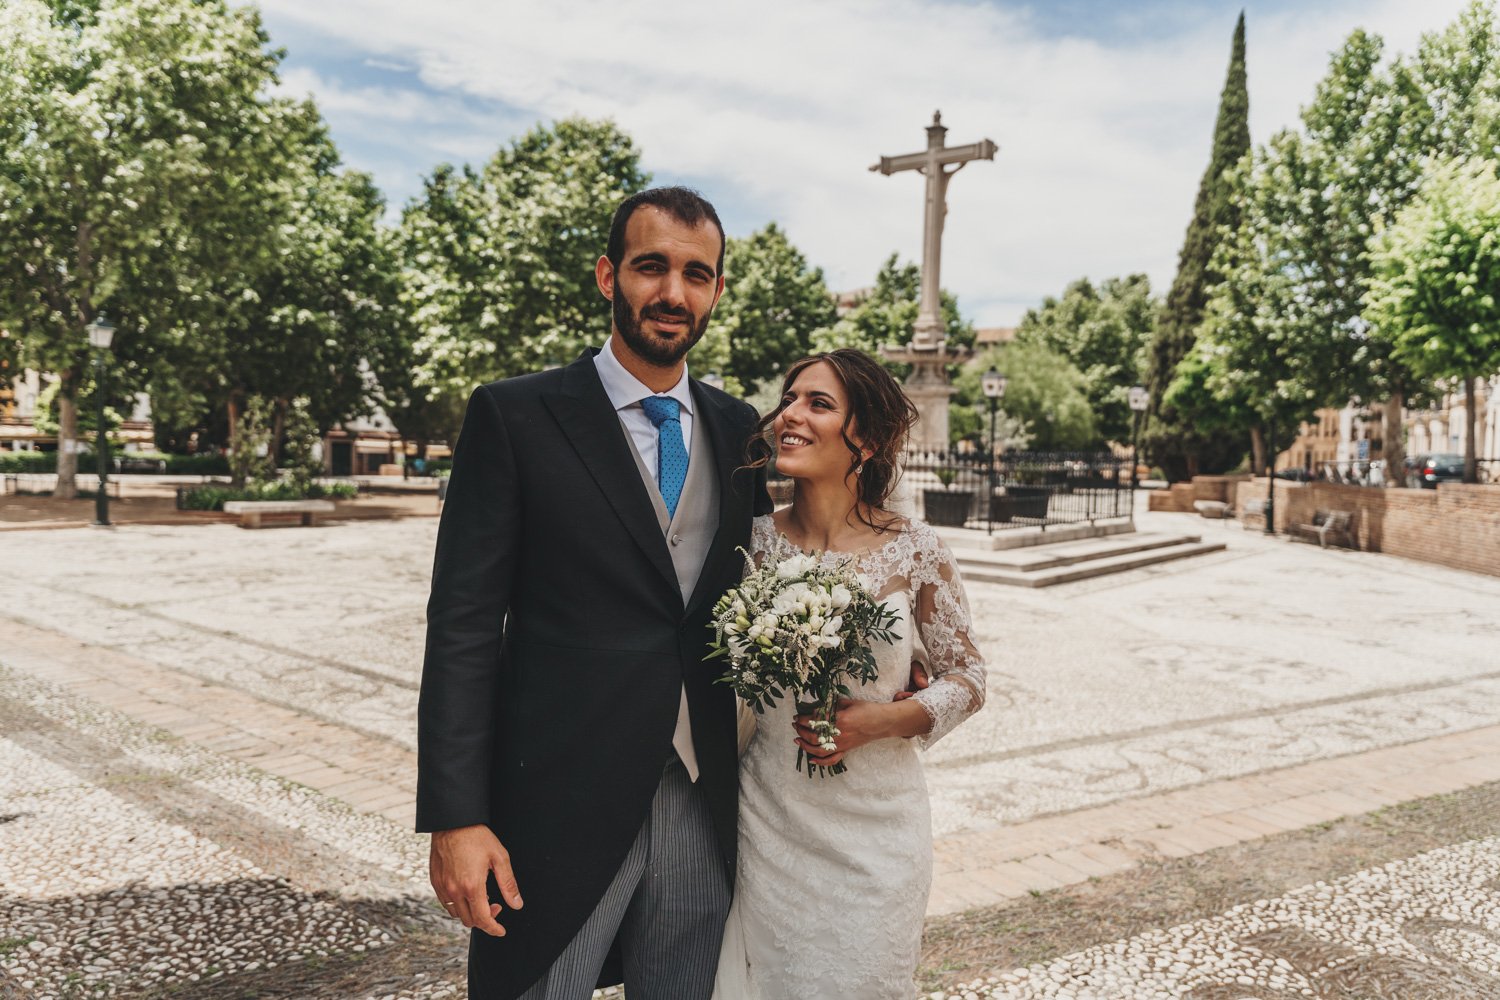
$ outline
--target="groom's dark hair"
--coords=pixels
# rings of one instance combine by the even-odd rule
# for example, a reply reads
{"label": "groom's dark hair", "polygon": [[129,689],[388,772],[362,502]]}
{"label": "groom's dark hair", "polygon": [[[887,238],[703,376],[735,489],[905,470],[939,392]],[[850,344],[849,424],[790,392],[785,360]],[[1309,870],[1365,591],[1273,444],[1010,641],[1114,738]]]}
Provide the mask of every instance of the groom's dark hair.
{"label": "groom's dark hair", "polygon": [[724,230],[714,206],[694,190],[680,185],[647,189],[629,197],[617,208],[612,221],[605,254],[616,270],[620,269],[625,249],[625,232],[630,216],[639,208],[647,205],[655,207],[687,226],[696,227],[706,220],[712,223],[719,233],[721,244],[716,266],[717,276],[723,275],[725,251],[725,237]]}

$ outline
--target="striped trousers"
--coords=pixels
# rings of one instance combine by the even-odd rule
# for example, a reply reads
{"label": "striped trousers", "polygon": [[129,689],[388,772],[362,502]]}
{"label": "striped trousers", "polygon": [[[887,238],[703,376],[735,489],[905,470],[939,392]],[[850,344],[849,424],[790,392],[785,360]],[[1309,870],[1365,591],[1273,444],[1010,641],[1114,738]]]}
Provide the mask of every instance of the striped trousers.
{"label": "striped trousers", "polygon": [[731,891],[705,802],[676,757],[666,766],[648,817],[613,882],[582,929],[545,974],[519,1000],[588,1000],[615,937],[621,941],[625,987],[629,1000],[707,1000],[711,996]]}

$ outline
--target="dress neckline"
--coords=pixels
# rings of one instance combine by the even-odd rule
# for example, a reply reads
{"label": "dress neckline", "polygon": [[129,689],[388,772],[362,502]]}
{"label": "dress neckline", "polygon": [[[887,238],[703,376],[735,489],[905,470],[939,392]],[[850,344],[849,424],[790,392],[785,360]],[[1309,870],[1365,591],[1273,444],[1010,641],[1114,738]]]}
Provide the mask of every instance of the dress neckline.
{"label": "dress neckline", "polygon": [[811,555],[818,553],[825,558],[831,556],[860,559],[881,551],[893,544],[905,535],[910,533],[914,522],[912,518],[901,518],[905,525],[902,529],[892,529],[891,537],[883,542],[855,551],[833,550],[807,550],[791,542],[787,535],[779,529],[772,514],[766,514],[766,518],[774,538],[787,547],[802,555]]}

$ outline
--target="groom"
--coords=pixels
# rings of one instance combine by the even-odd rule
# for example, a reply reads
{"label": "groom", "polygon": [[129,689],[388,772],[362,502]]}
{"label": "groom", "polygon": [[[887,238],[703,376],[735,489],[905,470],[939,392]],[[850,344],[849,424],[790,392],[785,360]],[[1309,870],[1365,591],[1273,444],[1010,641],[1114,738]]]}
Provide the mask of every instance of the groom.
{"label": "groom", "polygon": [[688,377],[684,357],[703,334],[723,287],[724,234],[714,208],[694,192],[676,187],[647,190],[626,200],[616,213],[595,280],[613,309],[610,340],[565,368],[484,385],[469,400],[438,536],[420,700],[417,830],[432,832],[431,882],[446,911],[470,927],[469,996],[489,1000],[582,1000],[597,986],[624,981],[631,1000],[708,1000],[734,873],[737,808],[735,713],[732,693],[703,661],[711,605],[739,580],[753,516],[772,510],[762,473],[739,469],[757,416],[749,406]]}

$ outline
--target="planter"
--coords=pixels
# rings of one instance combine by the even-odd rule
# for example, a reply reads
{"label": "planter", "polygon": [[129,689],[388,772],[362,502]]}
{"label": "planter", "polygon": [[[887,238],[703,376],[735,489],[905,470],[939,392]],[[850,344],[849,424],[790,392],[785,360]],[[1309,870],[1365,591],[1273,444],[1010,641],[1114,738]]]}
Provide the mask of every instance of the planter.
{"label": "planter", "polygon": [[923,490],[924,519],[931,525],[961,527],[967,522],[973,503],[974,494],[970,491]]}
{"label": "planter", "polygon": [[1048,503],[1052,491],[1044,487],[1008,486],[1004,495],[992,497],[990,504],[990,519],[997,522],[1008,522],[1015,517],[1045,519],[1047,515]]}

